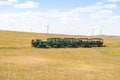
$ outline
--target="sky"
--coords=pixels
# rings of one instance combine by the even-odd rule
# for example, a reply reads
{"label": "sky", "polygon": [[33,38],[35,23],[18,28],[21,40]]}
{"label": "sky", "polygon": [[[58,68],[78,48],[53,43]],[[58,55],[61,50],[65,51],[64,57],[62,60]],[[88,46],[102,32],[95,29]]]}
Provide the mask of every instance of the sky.
{"label": "sky", "polygon": [[106,35],[115,35],[120,36],[120,0],[0,0],[0,30],[1,30],[22,31],[42,33],[47,33],[47,27],[49,33],[62,34],[82,35]]}

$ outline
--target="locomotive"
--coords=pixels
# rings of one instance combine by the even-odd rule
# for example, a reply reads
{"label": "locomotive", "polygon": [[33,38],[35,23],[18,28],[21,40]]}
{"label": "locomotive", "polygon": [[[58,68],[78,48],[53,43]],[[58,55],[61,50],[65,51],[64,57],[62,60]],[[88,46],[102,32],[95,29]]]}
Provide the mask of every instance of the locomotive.
{"label": "locomotive", "polygon": [[34,39],[31,41],[31,45],[34,47],[41,48],[50,48],[48,47],[58,48],[73,47],[102,47],[103,45],[103,39],[101,38],[48,38],[46,39],[48,40],[44,41],[41,39]]}

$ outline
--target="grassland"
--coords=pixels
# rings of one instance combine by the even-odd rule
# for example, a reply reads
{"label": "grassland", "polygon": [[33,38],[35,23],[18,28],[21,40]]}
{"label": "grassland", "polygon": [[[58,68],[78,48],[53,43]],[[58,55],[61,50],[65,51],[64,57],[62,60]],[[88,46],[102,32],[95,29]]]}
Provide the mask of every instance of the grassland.
{"label": "grassland", "polygon": [[44,39],[48,37],[81,37],[79,36],[60,35],[52,34],[42,34],[32,33],[18,32],[0,31],[0,80],[120,80],[120,37],[104,37],[104,42],[107,47],[97,48],[61,48],[59,49],[57,48],[43,49],[31,47],[30,43],[31,39],[36,38],[40,38]]}

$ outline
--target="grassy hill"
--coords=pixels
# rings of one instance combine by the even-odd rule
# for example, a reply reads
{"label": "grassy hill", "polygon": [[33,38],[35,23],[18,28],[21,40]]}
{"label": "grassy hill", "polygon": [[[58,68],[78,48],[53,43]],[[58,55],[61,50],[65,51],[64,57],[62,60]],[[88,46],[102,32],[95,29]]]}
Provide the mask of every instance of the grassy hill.
{"label": "grassy hill", "polygon": [[34,38],[41,38],[45,40],[46,38],[51,37],[80,37],[82,36],[67,35],[47,34],[29,33],[21,32],[1,31],[0,32],[0,79],[3,80],[120,80],[120,37],[103,37],[105,42],[104,44],[108,47],[94,48],[56,48],[44,49],[31,47],[30,41]]}

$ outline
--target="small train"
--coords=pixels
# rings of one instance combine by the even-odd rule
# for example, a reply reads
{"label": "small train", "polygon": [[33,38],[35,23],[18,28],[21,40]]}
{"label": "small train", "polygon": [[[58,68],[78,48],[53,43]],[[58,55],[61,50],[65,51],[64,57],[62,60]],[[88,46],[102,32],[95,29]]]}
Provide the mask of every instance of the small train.
{"label": "small train", "polygon": [[102,47],[103,45],[103,39],[101,38],[48,38],[46,39],[48,40],[44,41],[41,39],[35,39],[31,40],[31,43],[33,47],[42,48],[50,48],[48,47],[58,48],[73,47]]}

